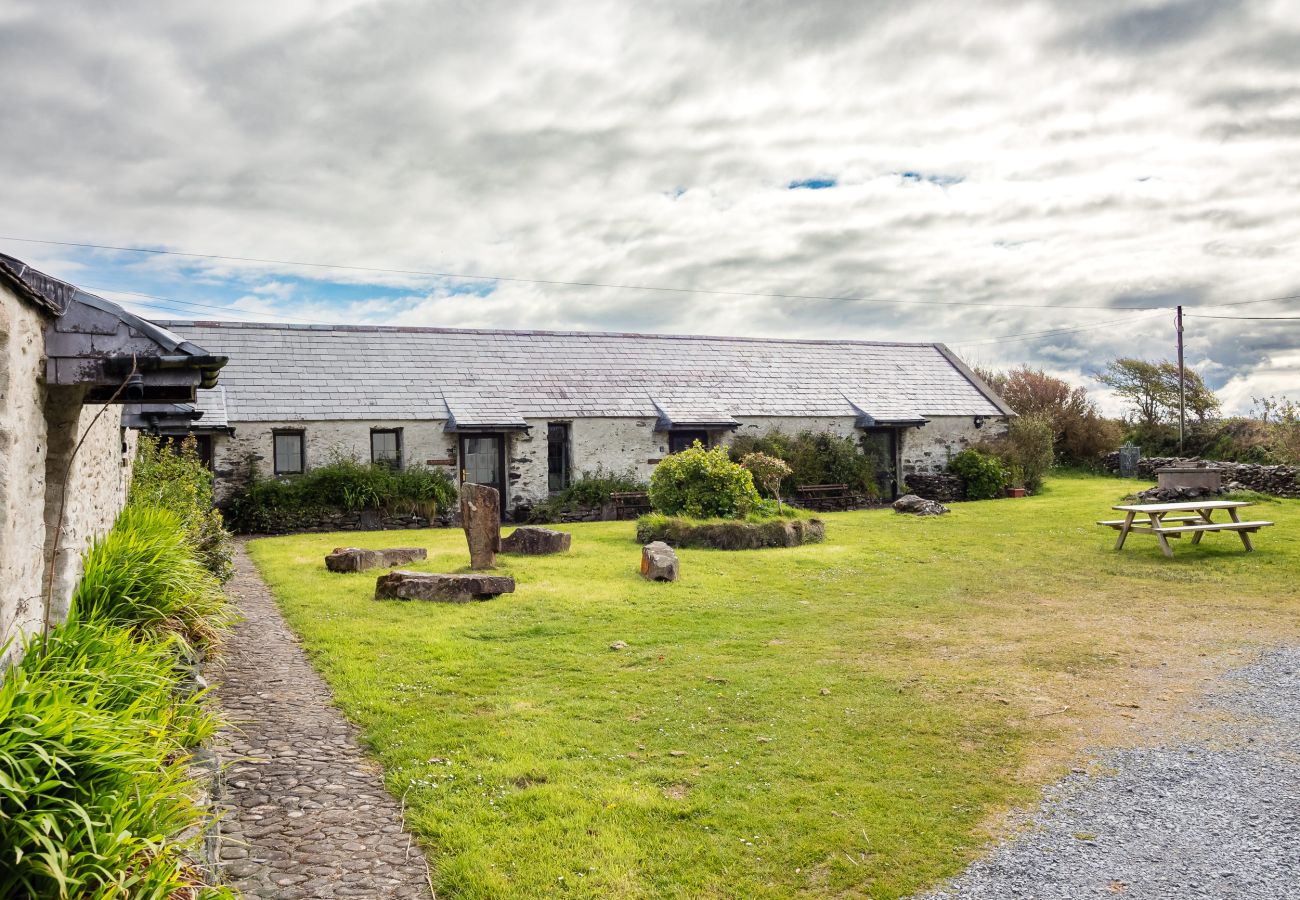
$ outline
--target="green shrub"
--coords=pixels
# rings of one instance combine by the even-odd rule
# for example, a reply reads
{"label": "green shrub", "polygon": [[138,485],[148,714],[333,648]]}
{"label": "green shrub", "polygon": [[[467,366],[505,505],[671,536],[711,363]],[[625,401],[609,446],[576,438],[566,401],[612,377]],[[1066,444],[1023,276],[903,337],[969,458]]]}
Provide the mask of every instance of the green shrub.
{"label": "green shrub", "polygon": [[74,622],[28,644],[23,662],[9,671],[0,689],[0,896],[44,898],[230,898],[232,891],[202,886],[185,857],[203,838],[204,814],[189,798],[193,790],[183,750],[208,736],[217,724],[201,707],[199,697],[182,692],[172,649],[167,643],[141,642],[115,626]]}
{"label": "green shrub", "polygon": [[792,468],[780,458],[764,453],[755,451],[744,455],[740,460],[740,464],[751,472],[756,486],[776,501],[778,510],[782,508],[781,487],[782,480],[794,474]]}
{"label": "green shrub", "polygon": [[606,471],[599,464],[595,470],[581,474],[568,485],[563,491],[532,507],[529,514],[529,522],[554,522],[564,514],[582,507],[594,507],[609,503],[612,493],[645,491],[648,486],[629,469],[625,472]]}
{"label": "green shrub", "polygon": [[172,633],[198,649],[214,646],[232,616],[216,577],[197,559],[179,517],[170,511],[137,504],[128,506],[108,532],[94,541],[85,558],[84,573],[71,601],[74,614],[80,621],[106,623],[121,626],[143,636],[157,637]]}
{"label": "green shrub", "polygon": [[649,499],[655,510],[668,515],[683,515],[694,518],[741,518],[759,503],[751,472],[730,459],[726,447],[704,449],[698,441],[692,447],[664,458],[652,473],[649,490]]}
{"label": "green shrub", "polygon": [[761,453],[781,460],[790,467],[790,473],[782,477],[780,491],[783,496],[794,496],[799,485],[830,484],[847,484],[850,490],[875,498],[879,496],[875,462],[854,438],[827,432],[802,431],[793,436],[776,429],[764,435],[742,435],[735,438],[729,448],[732,460],[740,461],[752,453]]}
{"label": "green shrub", "polygon": [[1040,490],[1045,476],[1052,466],[1054,455],[1053,445],[1055,433],[1051,420],[1042,415],[1022,415],[1010,420],[1006,436],[980,445],[977,449],[1000,460],[1007,472],[1007,479],[1012,486],[1022,487],[1033,493]]}
{"label": "green shrub", "polygon": [[950,460],[948,468],[953,473],[961,477],[965,485],[966,495],[969,500],[992,499],[1003,495],[1008,483],[1008,475],[1002,463],[998,458],[975,449],[967,449],[957,454]]}
{"label": "green shrub", "polygon": [[141,434],[139,441],[128,498],[129,504],[164,508],[179,516],[196,552],[204,564],[223,583],[233,575],[233,545],[221,514],[213,505],[213,475],[198,456],[196,441],[190,436],[176,445],[147,434]]}
{"label": "green shrub", "polygon": [[228,506],[229,519],[237,530],[246,533],[271,532],[289,529],[303,519],[319,517],[333,512],[371,510],[433,517],[439,508],[447,508],[455,502],[457,491],[451,477],[443,470],[417,464],[398,471],[386,464],[365,463],[343,454],[335,454],[327,463],[298,476],[282,479],[261,478],[252,462],[247,485],[232,498]]}

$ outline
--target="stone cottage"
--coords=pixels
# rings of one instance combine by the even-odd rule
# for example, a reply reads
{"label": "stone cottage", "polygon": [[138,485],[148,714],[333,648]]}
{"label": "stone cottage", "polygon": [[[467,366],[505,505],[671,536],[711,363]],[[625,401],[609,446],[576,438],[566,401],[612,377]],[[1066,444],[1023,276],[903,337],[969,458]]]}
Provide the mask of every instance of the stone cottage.
{"label": "stone cottage", "polygon": [[417,462],[444,468],[457,479],[497,486],[508,510],[530,505],[561,489],[578,474],[601,468],[646,478],[661,458],[698,440],[707,445],[729,442],[735,435],[810,429],[858,437],[877,460],[883,495],[893,497],[904,474],[942,469],[953,452],[1004,427],[1011,410],[960,360],[942,344],[592,333],[211,322],[167,322],[179,335],[230,358],[219,391],[201,392],[202,419],[171,423],[171,433],[194,432],[213,461],[220,490],[229,490],[254,459],[263,475],[291,477],[325,461],[336,452],[401,467]]}
{"label": "stone cottage", "polygon": [[214,388],[223,360],[110,302],[35,270],[19,260],[0,253],[0,645],[10,642],[0,661],[12,659],[24,635],[63,619],[80,573],[81,558],[88,541],[110,527],[124,504],[134,450],[134,435],[127,420],[160,405],[193,402],[198,388]]}

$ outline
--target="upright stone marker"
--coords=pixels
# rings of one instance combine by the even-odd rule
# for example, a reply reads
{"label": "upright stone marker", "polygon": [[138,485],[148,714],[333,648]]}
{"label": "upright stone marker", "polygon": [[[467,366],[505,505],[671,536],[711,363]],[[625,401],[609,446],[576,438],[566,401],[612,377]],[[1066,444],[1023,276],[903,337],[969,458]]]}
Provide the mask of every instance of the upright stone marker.
{"label": "upright stone marker", "polygon": [[496,553],[500,551],[500,496],[495,488],[466,481],[461,487],[460,500],[462,521],[471,557],[470,568],[478,570],[495,568]]}

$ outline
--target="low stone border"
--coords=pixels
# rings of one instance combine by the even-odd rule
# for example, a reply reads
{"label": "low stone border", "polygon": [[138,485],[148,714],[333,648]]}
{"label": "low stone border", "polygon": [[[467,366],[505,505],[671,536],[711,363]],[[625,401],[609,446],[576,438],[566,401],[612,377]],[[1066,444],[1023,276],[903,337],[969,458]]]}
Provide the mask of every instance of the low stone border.
{"label": "low stone border", "polygon": [[674,547],[731,550],[742,550],[775,547],[793,547],[808,543],[819,543],[825,539],[825,526],[821,519],[778,519],[762,522],[700,521],[651,515],[638,520],[636,540],[643,545],[659,541]]}

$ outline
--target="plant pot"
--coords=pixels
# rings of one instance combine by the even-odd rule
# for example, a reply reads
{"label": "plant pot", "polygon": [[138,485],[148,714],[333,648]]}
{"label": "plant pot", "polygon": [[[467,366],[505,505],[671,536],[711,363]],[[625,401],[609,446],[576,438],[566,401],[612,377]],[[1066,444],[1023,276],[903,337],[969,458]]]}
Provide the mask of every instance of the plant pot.
{"label": "plant pot", "polygon": [[1007,498],[1022,498],[1027,496],[1027,492],[1025,488],[1021,487],[1009,487],[1005,489]]}

